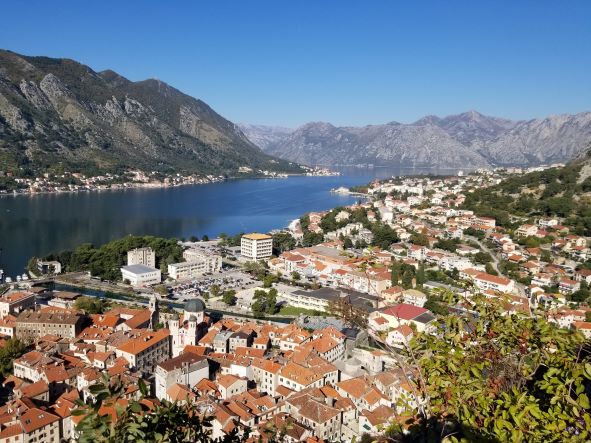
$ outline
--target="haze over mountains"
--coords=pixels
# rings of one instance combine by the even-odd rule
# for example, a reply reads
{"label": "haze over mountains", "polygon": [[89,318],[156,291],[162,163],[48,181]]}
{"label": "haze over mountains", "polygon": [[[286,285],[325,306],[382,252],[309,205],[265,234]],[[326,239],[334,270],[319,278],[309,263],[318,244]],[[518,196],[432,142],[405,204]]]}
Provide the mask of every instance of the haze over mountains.
{"label": "haze over mountains", "polygon": [[568,161],[587,148],[591,142],[591,112],[553,116],[541,119],[518,121],[486,116],[474,111],[445,117],[427,116],[411,124],[391,123],[358,127],[336,127],[326,122],[312,122],[293,130],[253,125],[241,125],[242,130],[256,144],[269,154],[304,164],[329,166],[360,165],[419,167],[447,167],[451,168],[487,166],[530,165]]}
{"label": "haze over mountains", "polygon": [[48,170],[77,169],[90,173],[139,169],[150,171],[192,173],[232,173],[242,166],[283,171],[299,171],[299,167],[274,158],[264,153],[243,134],[235,124],[225,119],[202,101],[186,95],[161,81],[152,79],[133,82],[110,70],[98,72],[73,60],[25,56],[0,49],[0,171],[28,169],[37,172]]}

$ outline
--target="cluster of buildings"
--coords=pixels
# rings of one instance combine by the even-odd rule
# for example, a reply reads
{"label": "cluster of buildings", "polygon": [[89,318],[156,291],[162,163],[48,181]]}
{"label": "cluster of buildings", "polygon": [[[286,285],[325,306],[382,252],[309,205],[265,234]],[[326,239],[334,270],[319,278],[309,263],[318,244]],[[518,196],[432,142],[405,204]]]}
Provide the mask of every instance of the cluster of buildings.
{"label": "cluster of buildings", "polygon": [[[72,413],[78,401],[92,402],[95,397],[90,386],[102,382],[104,377],[123,380],[125,387],[121,404],[140,397],[138,379],[142,379],[150,385],[153,405],[162,400],[196,403],[201,412],[212,417],[213,438],[221,437],[232,430],[252,429],[253,440],[272,425],[284,430],[291,442],[351,441],[366,433],[376,432],[391,421],[395,414],[412,410],[417,405],[411,389],[412,376],[395,368],[391,356],[383,352],[358,348],[359,331],[329,326],[306,330],[294,323],[290,324],[223,319],[215,322],[206,314],[202,299],[188,300],[180,313],[161,313],[156,298],[151,299],[148,309],[116,307],[102,314],[91,315],[68,308],[36,304],[34,292],[12,292],[0,298],[2,321],[14,323],[8,336],[16,336],[29,344],[29,351],[14,361],[14,372],[3,383],[12,393],[5,405],[0,407],[0,442],[76,440],[76,424],[83,418]],[[56,292],[53,298],[58,304],[76,297]],[[108,415],[114,406],[107,402],[102,412]],[[135,251],[136,255],[149,259],[149,255]]]}
{"label": "cluster of buildings", "polygon": [[[13,193],[43,193],[89,191],[96,191],[112,189],[171,187],[192,184],[201,184],[219,182],[224,180],[223,176],[209,175],[205,176],[193,175],[184,176],[180,174],[171,175],[161,179],[160,174],[156,172],[148,173],[139,171],[130,171],[125,175],[107,173],[103,175],[88,177],[81,173],[64,172],[63,174],[53,176],[48,173],[36,178],[13,178],[18,187]],[[0,171],[0,176],[12,177],[12,173]],[[7,192],[0,189],[0,193]]]}
{"label": "cluster of buildings", "polygon": [[[162,274],[160,269],[156,267],[156,255],[154,250],[145,246],[144,248],[138,248],[128,251],[127,258],[127,266],[121,267],[122,280],[134,287],[146,287],[161,283],[162,279]],[[201,248],[195,247],[183,250],[183,256],[184,262],[169,264],[167,268],[169,278],[176,280],[189,280],[206,274],[220,272],[222,268],[222,258],[219,254],[214,254]]]}

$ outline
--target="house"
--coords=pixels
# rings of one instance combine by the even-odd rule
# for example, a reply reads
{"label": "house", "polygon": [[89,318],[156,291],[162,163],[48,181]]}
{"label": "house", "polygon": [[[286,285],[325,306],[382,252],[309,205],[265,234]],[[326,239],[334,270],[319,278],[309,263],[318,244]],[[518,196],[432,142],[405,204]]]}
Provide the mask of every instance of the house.
{"label": "house", "polygon": [[404,302],[419,307],[423,307],[427,301],[427,295],[422,292],[418,290],[414,289],[408,289],[403,291],[402,296]]}
{"label": "house", "polygon": [[414,333],[411,327],[405,324],[403,324],[387,333],[387,337],[385,341],[387,345],[401,348],[405,347],[414,335]]}
{"label": "house", "polygon": [[529,224],[525,224],[520,226],[519,227],[515,232],[516,235],[524,237],[530,236],[534,236],[536,235],[538,231],[538,227],[535,225]]}
{"label": "house", "polygon": [[565,294],[571,294],[579,290],[580,288],[580,282],[578,281],[565,278],[558,280],[558,285],[560,293]]}
{"label": "house", "polygon": [[384,318],[387,322],[387,328],[391,328],[394,329],[403,324],[415,326],[419,332],[427,330],[431,327],[435,319],[434,315],[431,312],[424,308],[408,304],[403,303],[393,306],[381,309],[370,314],[368,321],[369,328],[375,328],[374,319]]}
{"label": "house", "polygon": [[216,383],[222,399],[228,399],[236,395],[242,394],[247,391],[247,380],[243,378],[230,374],[219,376]]}

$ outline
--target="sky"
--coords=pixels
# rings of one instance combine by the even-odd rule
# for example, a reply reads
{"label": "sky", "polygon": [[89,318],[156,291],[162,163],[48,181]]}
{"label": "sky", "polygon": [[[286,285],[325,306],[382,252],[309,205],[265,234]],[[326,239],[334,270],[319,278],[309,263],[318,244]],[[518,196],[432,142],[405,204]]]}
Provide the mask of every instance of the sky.
{"label": "sky", "polygon": [[394,1],[386,0],[200,1],[105,0],[97,1],[1,1],[0,47],[28,55],[72,58],[98,70],[111,69],[132,80],[158,78],[188,94],[205,101],[223,116],[235,122],[295,127],[310,121],[327,121],[337,125],[364,125],[396,121],[408,123],[430,114],[442,116],[471,110],[514,119],[527,119],[556,114],[591,111],[591,1],[501,0]]}

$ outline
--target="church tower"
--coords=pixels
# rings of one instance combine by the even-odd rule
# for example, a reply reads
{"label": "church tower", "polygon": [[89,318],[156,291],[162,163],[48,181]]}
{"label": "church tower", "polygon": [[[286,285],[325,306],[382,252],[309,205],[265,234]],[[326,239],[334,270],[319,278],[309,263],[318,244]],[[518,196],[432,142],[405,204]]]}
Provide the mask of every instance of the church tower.
{"label": "church tower", "polygon": [[159,322],[159,308],[158,301],[155,294],[152,294],[150,298],[149,304],[150,316],[150,326],[149,324],[150,329],[153,329]]}

